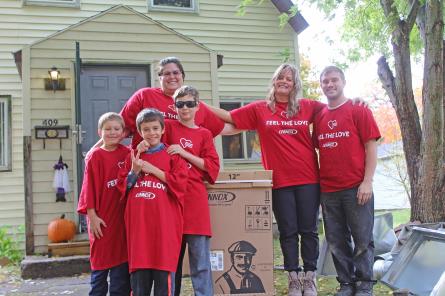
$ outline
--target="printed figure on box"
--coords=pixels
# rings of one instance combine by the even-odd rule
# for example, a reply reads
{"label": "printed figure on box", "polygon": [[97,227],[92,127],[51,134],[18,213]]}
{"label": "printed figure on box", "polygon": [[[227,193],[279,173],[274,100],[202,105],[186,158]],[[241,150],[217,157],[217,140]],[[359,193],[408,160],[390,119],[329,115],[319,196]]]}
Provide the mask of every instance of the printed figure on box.
{"label": "printed figure on box", "polygon": [[257,249],[249,242],[243,240],[233,243],[228,249],[229,254],[230,252],[232,266],[220,277],[216,281],[215,292],[221,294],[236,294],[259,293],[265,293],[264,287],[260,278],[250,270],[252,266],[252,260],[257,251]]}

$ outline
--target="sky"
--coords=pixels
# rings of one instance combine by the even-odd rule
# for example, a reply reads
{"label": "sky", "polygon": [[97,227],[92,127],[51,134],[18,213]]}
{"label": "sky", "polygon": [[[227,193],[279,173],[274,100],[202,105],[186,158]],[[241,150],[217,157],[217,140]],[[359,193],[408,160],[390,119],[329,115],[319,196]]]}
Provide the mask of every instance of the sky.
{"label": "sky", "polygon": [[[324,67],[332,64],[332,62],[338,54],[335,44],[341,44],[339,29],[341,25],[341,18],[337,16],[337,21],[328,21],[324,19],[324,14],[308,4],[306,1],[299,1],[299,9],[309,24],[309,26],[298,36],[299,48],[300,53],[307,55],[316,73],[320,73]],[[364,61],[355,64],[351,64],[345,73],[347,83],[345,89],[345,93],[347,97],[361,97],[366,99],[371,97],[375,94],[380,96],[384,96],[384,92],[378,79],[377,70],[377,61],[380,56],[375,55]],[[413,75],[414,83],[415,87],[421,85],[421,76],[417,75]],[[422,65],[414,65],[413,74],[418,73],[422,73]],[[333,45],[329,45],[325,40],[326,37],[333,40]]]}

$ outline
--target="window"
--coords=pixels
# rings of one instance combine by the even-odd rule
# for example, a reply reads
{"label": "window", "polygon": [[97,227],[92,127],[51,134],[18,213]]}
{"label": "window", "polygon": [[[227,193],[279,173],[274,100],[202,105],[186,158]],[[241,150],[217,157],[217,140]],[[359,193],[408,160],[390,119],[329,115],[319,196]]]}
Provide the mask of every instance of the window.
{"label": "window", "polygon": [[76,7],[76,8],[80,7],[80,0],[23,0],[23,4],[26,5],[32,5],[51,6],[70,7]]}
{"label": "window", "polygon": [[4,171],[11,170],[11,136],[10,132],[11,128],[11,117],[10,96],[0,96],[0,171]]}
{"label": "window", "polygon": [[[232,136],[222,136],[223,156],[224,160],[242,160],[256,162],[260,162],[261,158],[261,152],[259,139],[256,131],[248,131]],[[229,111],[240,107],[249,103],[233,102],[221,102],[220,105],[221,108]]]}
{"label": "window", "polygon": [[149,9],[156,10],[175,11],[192,12],[196,12],[198,11],[197,4],[197,0],[148,0],[148,3]]}

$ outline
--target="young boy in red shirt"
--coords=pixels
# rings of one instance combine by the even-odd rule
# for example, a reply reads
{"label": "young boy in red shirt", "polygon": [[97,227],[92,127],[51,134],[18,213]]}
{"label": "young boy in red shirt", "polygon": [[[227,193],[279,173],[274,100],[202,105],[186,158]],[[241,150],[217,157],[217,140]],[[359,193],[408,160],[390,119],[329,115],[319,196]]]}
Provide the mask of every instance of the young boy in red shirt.
{"label": "young boy in red shirt", "polygon": [[174,93],[175,104],[179,120],[166,121],[166,132],[164,136],[167,143],[172,145],[166,151],[172,155],[180,155],[188,162],[189,176],[186,192],[184,198],[184,232],[179,262],[176,274],[175,295],[179,295],[181,287],[182,265],[186,244],[188,245],[189,258],[191,277],[194,290],[196,296],[204,296],[213,295],[213,285],[210,260],[210,239],[211,233],[210,216],[208,204],[208,196],[203,179],[213,184],[219,174],[219,158],[214,146],[213,137],[210,131],[195,124],[195,115],[199,108],[199,92],[191,86],[183,86]]}
{"label": "young boy in red shirt", "polygon": [[124,212],[125,204],[120,201],[120,193],[116,186],[119,169],[123,164],[129,152],[128,148],[120,144],[124,129],[124,121],[120,115],[113,112],[102,114],[98,122],[98,133],[102,141],[102,145],[93,149],[86,159],[83,182],[77,210],[81,214],[88,214],[88,230],[90,242],[91,284],[89,295],[106,296],[108,291],[107,277],[110,276],[110,282],[109,291],[110,295],[116,295],[129,296],[130,290],[124,222]]}
{"label": "young boy in red shirt", "polygon": [[120,180],[127,180],[119,185],[120,189],[126,193],[125,225],[126,229],[131,288],[134,296],[149,296],[154,283],[154,296],[172,296],[171,272],[176,271],[177,264],[180,250],[183,227],[183,195],[187,182],[187,171],[186,162],[178,155],[170,155],[167,151],[168,147],[160,141],[164,131],[164,117],[157,109],[144,109],[136,116],[136,126],[146,146],[138,151],[131,152],[120,174]]}

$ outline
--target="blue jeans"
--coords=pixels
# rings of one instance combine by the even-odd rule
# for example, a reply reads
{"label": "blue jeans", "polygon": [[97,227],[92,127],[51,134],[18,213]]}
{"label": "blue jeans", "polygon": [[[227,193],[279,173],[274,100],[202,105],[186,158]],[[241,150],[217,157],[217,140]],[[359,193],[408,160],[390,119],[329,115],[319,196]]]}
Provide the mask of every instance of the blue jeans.
{"label": "blue jeans", "polygon": [[[340,283],[352,283],[355,281],[371,281],[373,276],[374,250],[373,234],[374,214],[374,196],[364,205],[357,204],[357,193],[358,187],[337,192],[321,193],[321,199],[326,239],[332,254],[334,264],[338,276],[337,279]],[[352,248],[352,244],[351,235],[354,242],[354,248]]]}
{"label": "blue jeans", "polygon": [[284,259],[284,268],[288,271],[298,271],[302,269],[299,265],[299,257],[300,237],[301,239],[301,255],[303,262],[304,271],[315,271],[319,254],[318,223],[318,217],[320,201],[320,193],[319,184],[307,184],[305,185],[291,186],[272,190],[272,202],[273,210],[279,231],[280,235],[280,243]]}
{"label": "blue jeans", "polygon": [[180,256],[177,270],[175,276],[175,295],[178,296],[180,295],[182,276],[182,267],[186,243],[188,246],[188,250],[190,270],[190,274],[195,295],[196,296],[209,296],[213,295],[213,284],[210,257],[210,240],[209,236],[184,234],[183,236]]}
{"label": "blue jeans", "polygon": [[128,263],[123,263],[123,264],[113,267],[109,269],[101,270],[93,270],[91,274],[91,289],[89,293],[90,296],[106,296],[108,291],[108,282],[107,279],[109,274],[110,280],[109,292],[110,296],[126,296],[130,295],[130,287],[129,270]]}

